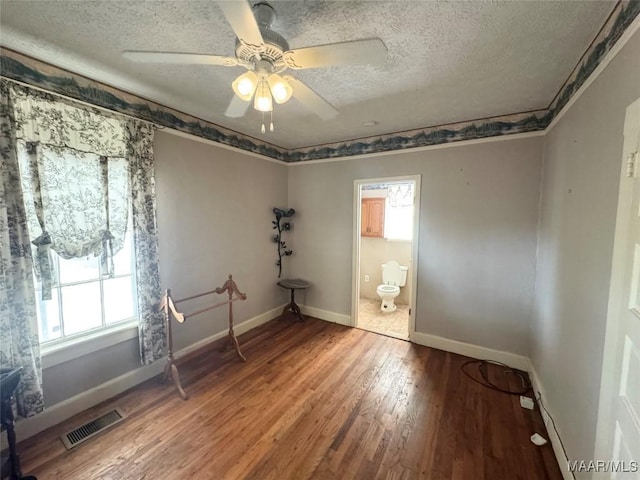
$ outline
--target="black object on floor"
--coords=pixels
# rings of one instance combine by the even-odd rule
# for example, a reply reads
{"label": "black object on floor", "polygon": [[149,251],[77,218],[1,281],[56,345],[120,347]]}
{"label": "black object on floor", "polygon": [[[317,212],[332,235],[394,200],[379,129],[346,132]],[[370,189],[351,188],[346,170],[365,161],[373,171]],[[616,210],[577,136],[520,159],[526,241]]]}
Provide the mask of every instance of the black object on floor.
{"label": "black object on floor", "polygon": [[7,430],[7,439],[9,447],[9,454],[6,460],[2,459],[1,470],[1,479],[8,478],[10,480],[37,480],[36,476],[23,476],[20,469],[19,456],[17,452],[13,413],[11,406],[11,399],[16,388],[20,380],[20,373],[23,368],[19,367],[18,368],[0,369],[0,419],[2,430]]}

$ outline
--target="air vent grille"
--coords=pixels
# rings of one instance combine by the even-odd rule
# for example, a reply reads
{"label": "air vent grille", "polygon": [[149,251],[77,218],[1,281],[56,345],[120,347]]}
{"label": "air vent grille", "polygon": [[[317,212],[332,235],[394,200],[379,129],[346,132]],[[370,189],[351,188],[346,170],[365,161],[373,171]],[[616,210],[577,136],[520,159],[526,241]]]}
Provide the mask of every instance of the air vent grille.
{"label": "air vent grille", "polygon": [[93,420],[77,428],[72,431],[62,435],[61,439],[66,448],[70,449],[78,445],[84,441],[92,437],[114,425],[122,421],[127,416],[118,407]]}

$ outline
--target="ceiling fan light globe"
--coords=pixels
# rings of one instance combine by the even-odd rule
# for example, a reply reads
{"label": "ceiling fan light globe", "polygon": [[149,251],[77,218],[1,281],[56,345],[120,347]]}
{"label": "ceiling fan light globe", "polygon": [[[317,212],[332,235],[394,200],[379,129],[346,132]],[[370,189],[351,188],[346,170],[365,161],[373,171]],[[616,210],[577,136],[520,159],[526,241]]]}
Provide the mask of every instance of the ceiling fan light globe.
{"label": "ceiling fan light globe", "polygon": [[255,73],[251,71],[248,71],[236,78],[232,83],[232,87],[236,95],[240,98],[245,101],[250,101],[257,87],[258,83],[258,79]]}
{"label": "ceiling fan light globe", "polygon": [[251,95],[251,94],[253,90],[254,86],[250,80],[245,78],[239,82],[238,86],[238,90],[241,95]]}
{"label": "ceiling fan light globe", "polygon": [[291,97],[293,93],[293,89],[289,83],[283,78],[276,74],[269,75],[268,81],[271,92],[276,103],[281,104],[287,102]]}
{"label": "ceiling fan light globe", "polygon": [[259,111],[265,112],[269,112],[273,110],[273,105],[271,96],[268,92],[267,95],[256,94],[254,102],[254,108]]}

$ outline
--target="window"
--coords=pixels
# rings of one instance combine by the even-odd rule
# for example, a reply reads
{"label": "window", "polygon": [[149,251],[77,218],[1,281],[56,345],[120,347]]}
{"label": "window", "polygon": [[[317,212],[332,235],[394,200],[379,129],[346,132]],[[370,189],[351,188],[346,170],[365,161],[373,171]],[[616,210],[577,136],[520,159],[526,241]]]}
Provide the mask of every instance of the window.
{"label": "window", "polygon": [[385,211],[385,216],[384,237],[390,240],[411,241],[413,234],[414,208],[414,188],[413,184],[394,184],[388,186],[388,193],[386,198]]}
{"label": "window", "polygon": [[[44,175],[40,174],[42,215],[49,230],[57,233],[96,238],[105,218],[109,218],[111,231],[121,239],[113,256],[113,271],[103,271],[110,262],[103,264],[99,256],[89,253],[66,259],[50,248],[51,265],[50,298],[44,301],[42,274],[38,269],[37,248],[33,249],[35,274],[36,306],[40,344],[51,346],[62,346],[68,339],[77,339],[88,334],[105,333],[137,319],[137,303],[130,200],[126,181],[128,170],[123,158],[109,158],[107,171],[109,214],[102,210],[101,179],[97,172],[101,161],[98,156],[67,149],[54,149],[42,144],[37,162]],[[18,141],[17,149],[26,213],[31,239],[38,239],[43,232],[36,207],[38,196],[33,183],[33,169],[28,142]],[[69,182],[68,178],[74,178],[75,182]]]}
{"label": "window", "polygon": [[137,318],[136,305],[136,293],[134,260],[131,235],[131,223],[130,221],[123,247],[114,257],[114,276],[103,276],[99,257],[93,257],[65,260],[52,251],[55,274],[55,280],[50,300],[42,300],[40,293],[41,287],[40,282],[36,279],[36,293],[39,334],[41,344],[52,344],[61,343],[65,340],[101,330],[114,328]]}
{"label": "window", "polygon": [[[42,357],[51,366],[138,337],[141,361],[146,365],[164,356],[164,317],[155,304],[160,292],[154,177],[153,141],[155,125],[119,116],[43,92],[2,81],[3,119],[15,138],[15,149],[18,165],[8,164],[11,177],[20,176],[27,225],[16,221],[10,233],[19,235],[19,248],[31,248],[36,287],[32,298],[20,299],[11,305],[15,311],[30,309],[35,319],[23,314],[17,320],[25,335],[11,339],[9,349],[18,350],[38,332],[40,337]],[[31,360],[25,358],[24,363],[32,370]],[[40,323],[34,333],[30,323]],[[33,349],[32,358],[38,358],[37,349]],[[133,238],[138,238],[140,245],[134,244]],[[17,255],[18,262],[27,255]]]}

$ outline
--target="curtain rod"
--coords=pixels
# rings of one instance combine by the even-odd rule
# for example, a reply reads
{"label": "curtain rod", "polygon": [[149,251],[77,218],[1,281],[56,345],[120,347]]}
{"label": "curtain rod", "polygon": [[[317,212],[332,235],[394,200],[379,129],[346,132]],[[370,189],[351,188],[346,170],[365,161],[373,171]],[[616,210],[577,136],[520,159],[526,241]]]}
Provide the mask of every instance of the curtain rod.
{"label": "curtain rod", "polygon": [[119,112],[100,106],[89,103],[57,92],[53,92],[40,87],[35,86],[22,81],[17,80],[0,75],[1,78],[7,81],[48,94],[89,107],[114,115],[136,120],[152,126],[158,129],[164,129],[165,127],[156,123],[133,116],[125,113]]}

